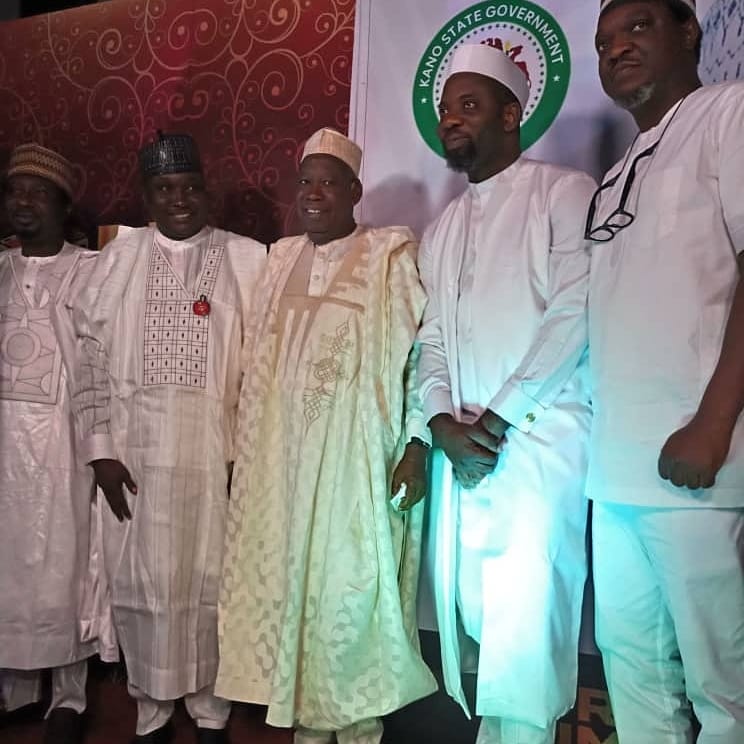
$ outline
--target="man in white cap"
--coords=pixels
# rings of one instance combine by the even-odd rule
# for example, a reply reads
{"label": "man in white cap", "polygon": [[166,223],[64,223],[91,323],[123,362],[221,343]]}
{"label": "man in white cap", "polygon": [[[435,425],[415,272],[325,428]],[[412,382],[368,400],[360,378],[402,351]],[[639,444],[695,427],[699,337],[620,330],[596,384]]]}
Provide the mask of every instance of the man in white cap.
{"label": "man in white cap", "polygon": [[583,494],[590,415],[585,365],[586,329],[585,311],[589,256],[580,228],[594,184],[586,174],[521,157],[520,120],[530,92],[525,74],[506,54],[487,45],[463,45],[455,51],[441,97],[439,133],[449,167],[467,174],[469,186],[424,233],[418,264],[429,301],[420,335],[419,374],[424,411],[435,445],[431,510],[437,542],[435,593],[446,687],[467,711],[460,683],[460,664],[456,617],[458,613],[466,634],[480,644],[476,708],[482,718],[478,744],[553,744],[556,719],[572,707],[577,683],[577,645],[586,572],[585,537],[587,505]]}
{"label": "man in white cap", "polygon": [[111,507],[104,512],[103,534],[106,569],[111,589],[114,622],[126,662],[130,694],[137,700],[136,742],[160,743],[169,740],[175,700],[182,697],[196,727],[199,744],[223,743],[231,704],[213,694],[218,661],[217,603],[237,407],[241,378],[240,349],[245,335],[245,315],[257,279],[266,262],[266,248],[256,241],[211,227],[207,222],[207,194],[196,144],[189,135],[161,135],[140,152],[145,205],[156,227],[126,230],[103,250],[89,284],[75,303],[77,327],[86,353],[77,400],[84,438],[84,459],[93,465],[97,483]]}
{"label": "man in white cap", "polygon": [[[96,652],[94,638],[84,630],[86,589],[89,585],[89,543],[94,474],[78,457],[79,440],[75,435],[71,406],[75,362],[73,322],[64,302],[89,275],[96,254],[65,242],[64,227],[72,206],[73,166],[58,153],[34,143],[18,146],[11,154],[3,195],[7,213],[21,246],[0,252],[0,530],[0,667],[7,710],[40,697],[38,670],[52,667],[52,697],[44,741],[50,744],[71,744],[82,741],[81,715],[86,708],[87,658]],[[30,695],[26,700],[21,692],[26,687]]]}
{"label": "man in white cap", "polygon": [[[322,128],[306,142],[298,175],[297,208],[304,234],[278,241],[270,250],[268,268],[258,290],[250,328],[244,348],[246,371],[241,393],[238,450],[228,522],[228,535],[220,600],[220,666],[217,689],[224,697],[268,705],[267,723],[295,728],[295,744],[379,744],[382,736],[380,717],[436,690],[436,683],[419,655],[415,608],[423,504],[416,505],[425,493],[428,435],[418,402],[412,349],[425,301],[415,264],[416,242],[407,227],[367,228],[355,224],[353,209],[361,196],[359,147],[338,132]],[[390,506],[391,495],[405,492],[397,510]]]}
{"label": "man in white cap", "polygon": [[632,114],[640,130],[621,162],[609,171],[590,206],[586,229],[592,245],[589,303],[590,362],[594,416],[587,491],[593,503],[594,578],[596,590],[596,635],[603,657],[620,743],[625,744],[686,744],[693,740],[690,703],[701,725],[698,744],[741,744],[744,740],[744,420],[744,198],[744,83],[736,82],[702,87],[696,69],[701,34],[693,0],[603,1],[596,34],[600,79],[607,95]]}

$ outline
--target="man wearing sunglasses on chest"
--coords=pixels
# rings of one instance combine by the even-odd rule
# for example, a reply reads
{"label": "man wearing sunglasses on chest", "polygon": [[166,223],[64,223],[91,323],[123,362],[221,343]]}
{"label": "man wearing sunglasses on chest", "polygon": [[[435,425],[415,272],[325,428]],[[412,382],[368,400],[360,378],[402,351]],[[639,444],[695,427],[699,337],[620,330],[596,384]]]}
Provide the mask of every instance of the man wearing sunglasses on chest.
{"label": "man wearing sunglasses on chest", "polygon": [[693,0],[602,0],[596,36],[600,79],[607,95],[632,114],[640,130],[622,161],[610,170],[591,202],[585,235],[592,243],[589,309],[590,354],[594,416],[587,494],[594,500],[593,527],[597,641],[602,650],[620,744],[686,744],[693,741],[689,700],[702,727],[697,744],[741,744],[744,740],[744,421],[744,203],[744,83],[701,86],[697,71],[701,33]]}

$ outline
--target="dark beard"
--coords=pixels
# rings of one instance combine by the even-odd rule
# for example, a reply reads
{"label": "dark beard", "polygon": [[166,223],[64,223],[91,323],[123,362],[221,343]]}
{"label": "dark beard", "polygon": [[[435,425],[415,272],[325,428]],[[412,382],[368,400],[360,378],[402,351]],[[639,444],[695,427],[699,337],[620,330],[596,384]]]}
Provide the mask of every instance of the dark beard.
{"label": "dark beard", "polygon": [[477,155],[475,146],[473,142],[469,141],[466,145],[462,145],[455,150],[444,150],[445,157],[448,167],[456,172],[461,172],[468,173],[472,167],[475,161]]}

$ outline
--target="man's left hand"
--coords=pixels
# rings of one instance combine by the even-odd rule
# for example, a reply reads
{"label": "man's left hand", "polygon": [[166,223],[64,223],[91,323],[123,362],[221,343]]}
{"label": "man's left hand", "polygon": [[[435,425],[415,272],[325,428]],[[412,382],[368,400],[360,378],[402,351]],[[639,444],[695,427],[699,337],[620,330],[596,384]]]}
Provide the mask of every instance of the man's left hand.
{"label": "man's left hand", "polygon": [[718,422],[706,422],[695,417],[685,426],[676,431],[668,438],[661,451],[658,463],[658,472],[663,479],[671,481],[675,486],[693,489],[702,488],[709,488],[714,485],[716,476],[725,461],[729,451],[732,433],[732,428]]}
{"label": "man's left hand", "polygon": [[480,417],[474,424],[482,428],[495,437],[499,439],[503,438],[506,431],[511,425],[499,415],[487,408]]}
{"label": "man's left hand", "polygon": [[406,486],[406,493],[400,504],[400,511],[407,511],[424,498],[427,488],[427,478],[426,471],[428,452],[427,447],[410,441],[406,447],[404,454],[393,474],[391,490],[391,496],[397,494],[404,482]]}

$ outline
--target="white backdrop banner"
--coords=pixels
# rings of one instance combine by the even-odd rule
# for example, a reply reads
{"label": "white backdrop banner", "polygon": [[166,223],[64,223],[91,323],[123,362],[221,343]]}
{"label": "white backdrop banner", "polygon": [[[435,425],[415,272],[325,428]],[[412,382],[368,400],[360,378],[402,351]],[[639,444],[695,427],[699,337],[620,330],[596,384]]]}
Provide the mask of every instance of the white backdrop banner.
{"label": "white backdrop banner", "polygon": [[[489,0],[473,3],[466,0],[357,0],[357,12],[350,124],[350,135],[365,151],[362,175],[365,191],[358,216],[370,225],[409,224],[418,234],[464,186],[464,178],[447,171],[436,139],[437,105],[451,53],[459,44],[485,42],[503,49],[526,71],[532,88],[522,125],[523,145],[529,156],[583,169],[598,178],[620,157],[636,129],[631,117],[608,101],[599,84],[594,38],[600,0]],[[742,26],[744,0],[698,0],[698,15],[705,30],[704,58],[701,69],[705,82],[743,75]]]}

